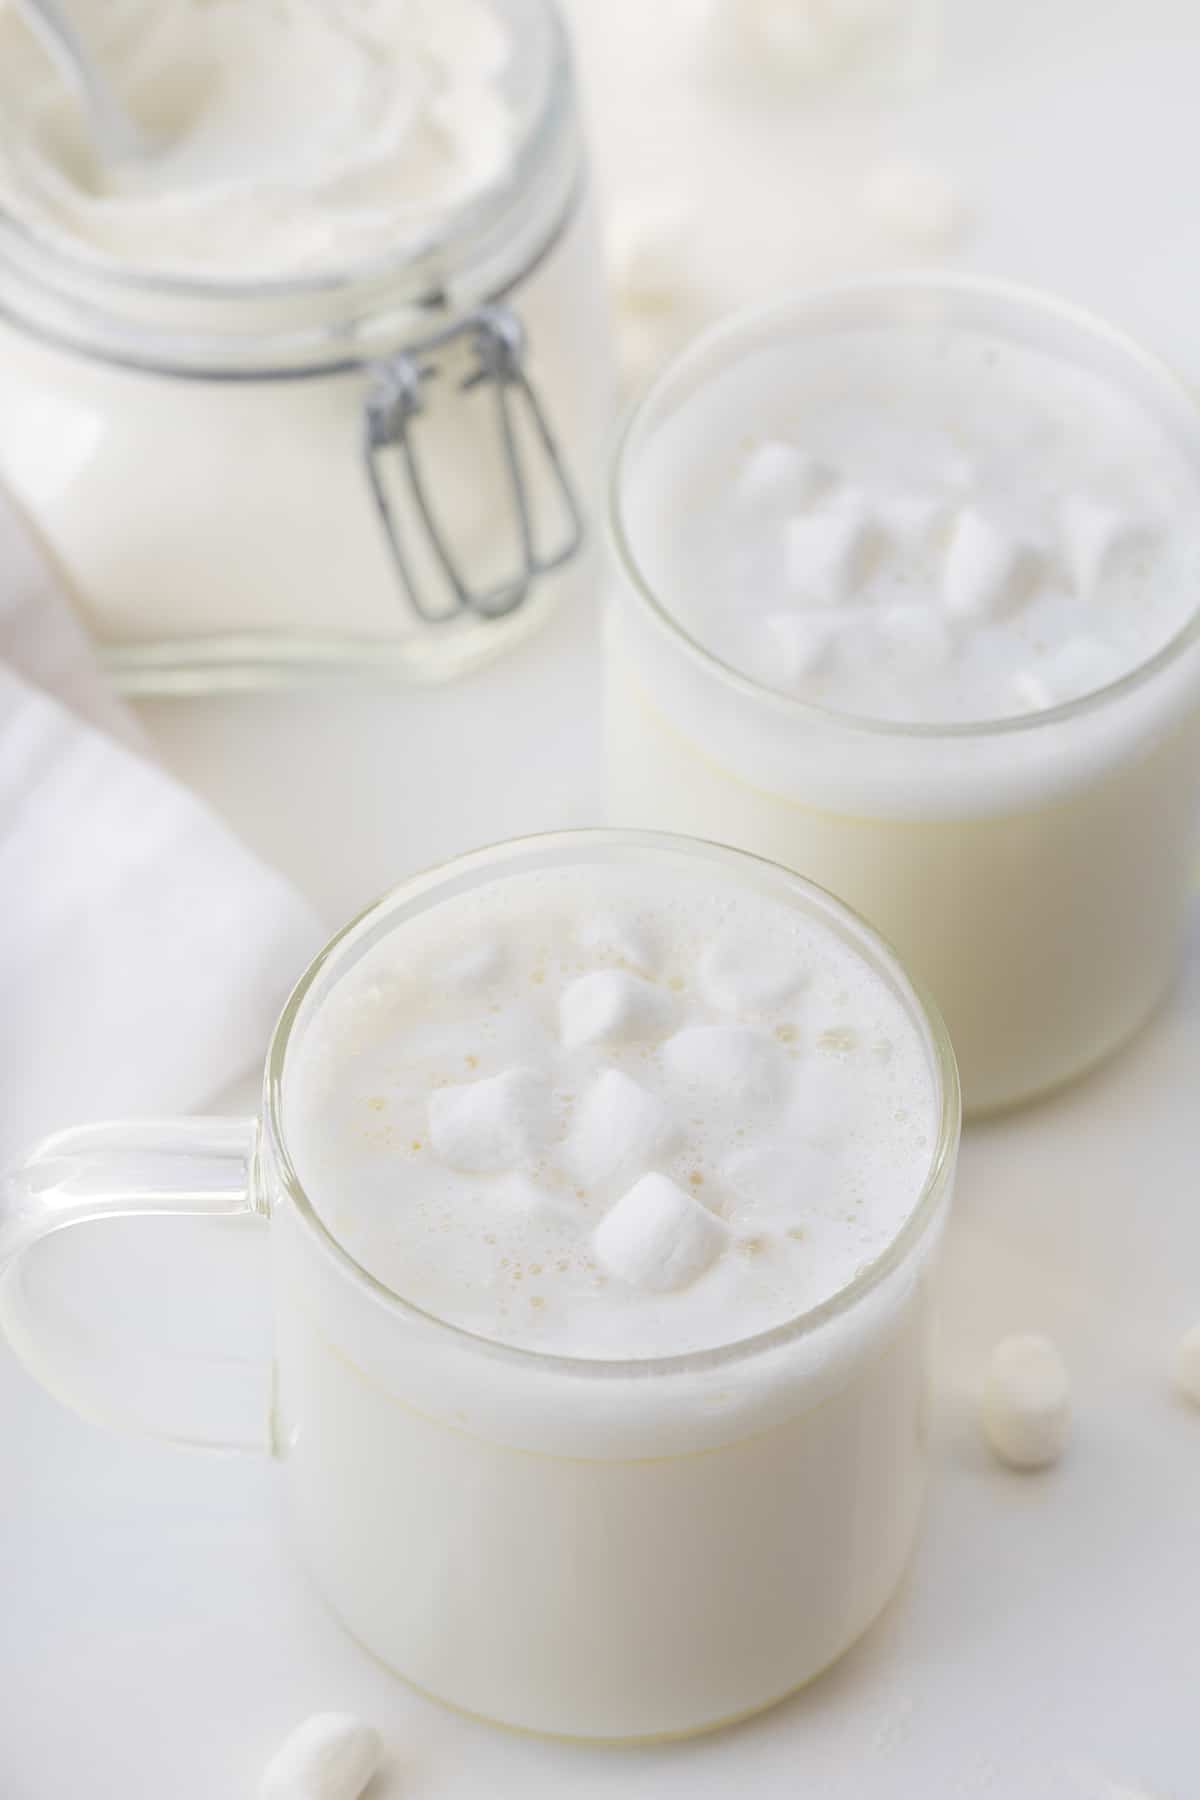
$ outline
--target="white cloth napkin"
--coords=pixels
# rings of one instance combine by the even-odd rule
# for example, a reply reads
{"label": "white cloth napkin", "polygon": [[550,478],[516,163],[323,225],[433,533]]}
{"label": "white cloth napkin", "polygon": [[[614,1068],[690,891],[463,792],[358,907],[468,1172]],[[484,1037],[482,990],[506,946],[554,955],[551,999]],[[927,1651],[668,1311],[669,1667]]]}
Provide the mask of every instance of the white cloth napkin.
{"label": "white cloth napkin", "polygon": [[262,1056],[276,1011],[324,934],[311,910],[280,876],[260,863],[200,801],[153,764],[134,717],[107,688],[47,555],[11,501],[0,491],[0,1163],[44,1132],[109,1116],[140,1116],[200,1108]]}

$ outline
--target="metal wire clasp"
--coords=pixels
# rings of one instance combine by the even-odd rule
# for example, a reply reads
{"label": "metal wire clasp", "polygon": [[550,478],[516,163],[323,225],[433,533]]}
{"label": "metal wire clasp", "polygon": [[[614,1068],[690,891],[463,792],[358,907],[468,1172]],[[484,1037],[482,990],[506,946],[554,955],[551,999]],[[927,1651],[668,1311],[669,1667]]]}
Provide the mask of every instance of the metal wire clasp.
{"label": "metal wire clasp", "polygon": [[[569,561],[578,552],[584,537],[583,516],[556,439],[525,370],[527,338],[519,318],[505,305],[489,304],[462,320],[374,365],[368,386],[364,422],[364,456],[369,485],[404,588],[416,613],[429,624],[446,623],[468,610],[495,619],[519,608],[539,578]],[[473,365],[459,383],[460,393],[488,386],[494,390],[500,450],[519,547],[519,566],[511,577],[473,589],[445,530],[423,469],[414,423],[432,404],[428,390],[443,366],[436,355],[466,337]],[[382,452],[396,448],[404,480],[404,511],[425,539],[427,580],[420,580],[396,510],[383,479]],[[557,511],[563,525],[558,542],[543,548],[535,510]],[[444,578],[446,596],[441,605],[429,599],[427,574],[436,571]],[[479,483],[480,509],[491,506],[485,477]]]}

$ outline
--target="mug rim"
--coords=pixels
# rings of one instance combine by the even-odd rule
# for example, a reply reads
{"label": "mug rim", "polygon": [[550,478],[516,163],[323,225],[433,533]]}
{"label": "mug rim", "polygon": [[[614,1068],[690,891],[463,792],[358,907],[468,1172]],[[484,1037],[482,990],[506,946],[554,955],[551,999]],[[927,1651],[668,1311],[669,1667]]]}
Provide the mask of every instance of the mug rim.
{"label": "mug rim", "polygon": [[[677,834],[608,827],[598,827],[529,835],[492,844],[431,866],[403,880],[348,921],[316,955],[293,988],[275,1026],[266,1059],[263,1118],[273,1171],[297,1214],[322,1247],[368,1296],[412,1323],[452,1337],[467,1350],[520,1366],[595,1380],[675,1374],[738,1363],[809,1337],[854,1308],[913,1256],[939,1218],[952,1181],[961,1133],[962,1107],[957,1063],[946,1026],[934,1001],[883,936],[851,908],[809,879],[779,864],[726,845]],[[535,865],[539,856],[586,862],[599,851],[613,852],[612,860],[636,859],[638,851],[674,855],[749,873],[829,919],[839,934],[891,985],[925,1039],[939,1122],[924,1182],[903,1223],[881,1252],[827,1299],[767,1329],[711,1347],[643,1358],[596,1358],[531,1348],[471,1330],[424,1308],[393,1289],[357,1260],[321,1217],[302,1184],[288,1148],[283,1119],[288,1053],[302,1010],[320,976],[343,980],[359,959],[338,970],[361,938],[375,942],[375,929],[398,913],[421,914],[448,897],[447,888],[476,871],[486,880],[501,874],[497,864]],[[402,929],[403,916],[391,928]]]}
{"label": "mug rim", "polygon": [[[870,738],[960,742],[1027,733],[1097,711],[1133,692],[1175,663],[1200,637],[1200,601],[1161,648],[1103,686],[1037,712],[971,720],[922,721],[897,720],[846,711],[774,689],[725,660],[684,627],[642,568],[634,551],[624,503],[637,436],[656,405],[677,382],[713,354],[791,328],[803,332],[805,320],[825,306],[869,296],[958,295],[1053,320],[1118,355],[1186,407],[1200,431],[1200,403],[1187,382],[1172,365],[1100,315],[1036,286],[951,271],[902,270],[814,286],[764,304],[740,308],[706,328],[665,364],[631,407],[620,429],[611,461],[607,500],[607,534],[619,575],[643,612],[667,639],[710,675],[783,718]],[[1200,489],[1200,448],[1197,483]]]}

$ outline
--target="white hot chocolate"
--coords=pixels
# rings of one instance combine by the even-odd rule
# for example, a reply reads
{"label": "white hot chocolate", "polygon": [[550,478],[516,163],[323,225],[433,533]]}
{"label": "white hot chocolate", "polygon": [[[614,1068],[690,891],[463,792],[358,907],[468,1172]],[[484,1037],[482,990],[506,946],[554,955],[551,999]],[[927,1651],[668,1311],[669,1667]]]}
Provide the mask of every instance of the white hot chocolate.
{"label": "white hot chocolate", "polygon": [[[548,840],[483,855],[484,881],[448,874],[444,895],[369,934],[354,964],[305,1004],[284,1075],[283,1125],[305,1204],[281,1204],[272,1218],[279,1290],[275,1427],[302,1556],[354,1636],[418,1686],[482,1716],[550,1734],[622,1740],[686,1734],[759,1709],[808,1680],[858,1637],[891,1593],[913,1543],[926,1477],[926,1365],[931,1265],[952,1177],[956,1102],[947,1056],[898,968],[854,919],[793,877],[705,845],[584,833],[564,855]],[[329,1236],[358,1266],[330,1260]]]}
{"label": "white hot chocolate", "polygon": [[296,1163],[318,1213],[353,1256],[387,1287],[431,1313],[485,1336],[572,1357],[651,1357],[704,1349],[757,1335],[833,1297],[889,1246],[921,1193],[937,1130],[926,1050],[897,998],[825,924],[741,885],[697,878],[662,888],[640,873],[586,869],[515,877],[440,907],[375,954],[334,999],[308,1041],[293,1103]]}
{"label": "white hot chocolate", "polygon": [[863,913],[930,987],[949,1024],[970,1111],[993,1110],[1048,1090],[1102,1059],[1147,1018],[1176,967],[1200,814],[1200,416],[1182,384],[1114,332],[1052,300],[961,278],[903,276],[847,285],[733,320],[693,345],[649,392],[618,459],[615,514],[622,575],[612,594],[607,707],[612,823],[694,833],[792,866]]}

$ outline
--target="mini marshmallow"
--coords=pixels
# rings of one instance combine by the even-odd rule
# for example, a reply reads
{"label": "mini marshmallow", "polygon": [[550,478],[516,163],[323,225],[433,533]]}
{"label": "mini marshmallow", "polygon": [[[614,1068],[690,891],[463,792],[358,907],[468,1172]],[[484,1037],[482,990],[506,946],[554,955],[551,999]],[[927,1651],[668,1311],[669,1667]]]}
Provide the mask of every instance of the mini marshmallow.
{"label": "mini marshmallow", "polygon": [[859,492],[842,490],[833,502],[789,520],[784,527],[784,572],[790,588],[810,605],[836,606],[852,596],[866,579],[883,541],[880,523]]}
{"label": "mini marshmallow", "polygon": [[671,191],[625,198],[612,217],[607,234],[608,263],[617,299],[623,310],[635,313],[669,312],[686,297],[693,284],[690,263],[690,243],[694,221],[691,207],[684,195]]}
{"label": "mini marshmallow", "polygon": [[798,1071],[794,1095],[788,1110],[788,1129],[804,1144],[832,1149],[844,1144],[853,1134],[860,1108],[858,1090],[853,1071],[830,1059],[814,1056],[806,1060]]}
{"label": "mini marshmallow", "polygon": [[778,502],[797,504],[810,500],[833,482],[834,476],[827,466],[792,444],[776,440],[769,440],[758,445],[750,452],[736,481],[735,494],[737,502],[752,504]]}
{"label": "mini marshmallow", "polygon": [[668,1039],[661,1052],[667,1077],[687,1094],[709,1105],[723,1107],[774,1105],[781,1098],[786,1082],[786,1064],[775,1042],[748,1028],[739,1026],[698,1026],[685,1029]]}
{"label": "mini marshmallow", "polygon": [[610,1210],[594,1232],[593,1245],[598,1261],[608,1272],[634,1287],[653,1293],[667,1293],[690,1285],[718,1258],[730,1237],[723,1223],[687,1193],[659,1173],[643,1175]]}
{"label": "mini marshmallow", "polygon": [[1034,1469],[1049,1465],[1059,1458],[1067,1440],[1070,1412],[1070,1386],[1067,1371],[1057,1347],[1045,1336],[1029,1334],[1006,1338],[995,1346],[989,1361],[981,1397],[981,1425],[989,1444],[1000,1461],[1016,1469]]}
{"label": "mini marshmallow", "polygon": [[771,1011],[794,999],[808,980],[808,971],[798,958],[772,945],[757,941],[734,922],[705,947],[698,966],[699,985],[707,1001],[721,1010],[735,1013]]}
{"label": "mini marshmallow", "polygon": [[431,1092],[428,1110],[430,1140],[436,1155],[453,1168],[478,1173],[507,1170],[547,1149],[553,1134],[552,1094],[546,1081],[533,1070],[517,1067],[475,1082],[445,1085]]}
{"label": "mini marshmallow", "polygon": [[488,1205],[508,1219],[537,1224],[554,1225],[572,1231],[578,1229],[579,1213],[577,1208],[526,1174],[515,1172],[497,1178],[487,1188],[485,1196]]}
{"label": "mini marshmallow", "polygon": [[1200,1325],[1195,1325],[1182,1335],[1176,1347],[1172,1371],[1174,1385],[1180,1394],[1195,1405],[1200,1406]]}
{"label": "mini marshmallow", "polygon": [[310,1716],[284,1741],[267,1766],[259,1784],[259,1800],[358,1800],[378,1769],[382,1754],[382,1740],[377,1730],[349,1714],[323,1713]]}
{"label": "mini marshmallow", "polygon": [[1018,672],[1013,679],[1014,689],[1021,702],[1031,710],[1044,710],[1099,690],[1115,679],[1121,671],[1121,663],[1113,650],[1098,639],[1079,636],[1068,640],[1042,659],[1037,666]]}
{"label": "mini marshmallow", "polygon": [[763,666],[775,682],[795,683],[808,675],[819,673],[828,663],[844,624],[842,612],[807,610],[769,614],[764,621],[764,649]]}
{"label": "mini marshmallow", "polygon": [[674,1136],[674,1124],[666,1105],[657,1097],[621,1071],[607,1068],[590,1084],[579,1103],[563,1149],[563,1164],[579,1185],[589,1188],[613,1179],[628,1181],[665,1151]]}
{"label": "mini marshmallow", "polygon": [[884,495],[876,502],[883,532],[891,544],[899,550],[911,554],[928,547],[947,524],[950,510],[948,502],[938,496],[914,493]]}
{"label": "mini marshmallow", "polygon": [[1145,521],[1084,495],[1071,497],[1062,504],[1059,520],[1059,540],[1062,557],[1077,593],[1085,597],[1091,597],[1098,587],[1130,559],[1149,548],[1153,535]]}
{"label": "mini marshmallow", "polygon": [[1039,557],[1032,547],[1002,530],[975,507],[964,507],[957,516],[948,546],[943,577],[943,601],[946,612],[957,619],[975,621],[998,617],[1016,609],[1025,600],[1039,573]]}
{"label": "mini marshmallow", "polygon": [[650,932],[638,921],[618,914],[606,913],[583,919],[575,931],[576,941],[584,950],[622,964],[643,975],[653,975],[659,960],[657,947]]}
{"label": "mini marshmallow", "polygon": [[926,672],[945,666],[952,654],[953,644],[944,620],[933,607],[912,603],[894,603],[878,609],[875,619],[877,633],[902,668],[911,672]]}
{"label": "mini marshmallow", "polygon": [[728,80],[735,69],[756,73],[773,84],[822,83],[851,73],[858,58],[870,55],[879,35],[874,7],[864,7],[861,0],[713,0],[696,15],[703,28],[702,54],[712,72]]}
{"label": "mini marshmallow", "polygon": [[574,1050],[590,1044],[644,1039],[660,1035],[669,1020],[670,1004],[667,996],[644,980],[626,971],[603,969],[582,976],[565,988],[560,1001],[560,1039],[565,1050]]}
{"label": "mini marshmallow", "polygon": [[737,1223],[789,1223],[807,1215],[829,1216],[828,1197],[835,1187],[837,1163],[825,1150],[803,1143],[777,1142],[734,1152],[722,1162],[717,1175],[733,1196],[732,1220]]}
{"label": "mini marshmallow", "polygon": [[956,185],[944,171],[923,159],[895,156],[880,163],[869,172],[861,195],[866,213],[894,242],[915,249],[946,248],[957,236],[963,220],[963,209]]}
{"label": "mini marshmallow", "polygon": [[504,954],[500,945],[494,942],[484,941],[468,947],[435,972],[435,979],[438,983],[454,989],[469,991],[488,984],[498,978],[503,968]]}

